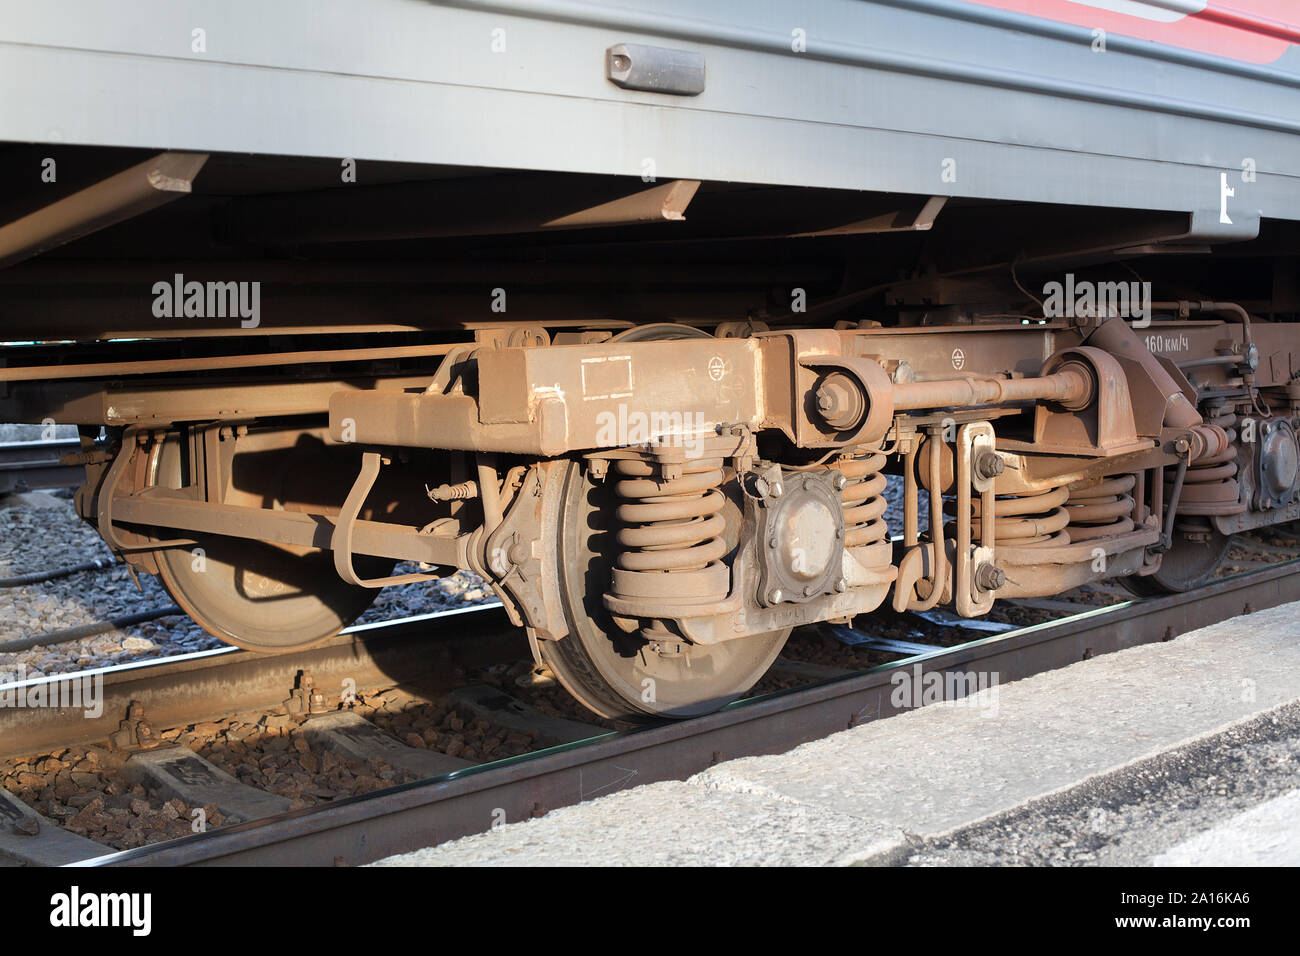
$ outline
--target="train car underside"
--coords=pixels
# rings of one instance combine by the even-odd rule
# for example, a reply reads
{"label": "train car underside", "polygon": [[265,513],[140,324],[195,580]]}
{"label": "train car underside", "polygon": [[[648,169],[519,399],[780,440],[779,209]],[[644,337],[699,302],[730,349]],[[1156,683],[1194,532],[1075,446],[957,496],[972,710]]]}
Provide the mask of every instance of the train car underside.
{"label": "train car underside", "polygon": [[[214,635],[246,648],[277,653],[302,648],[338,632],[367,607],[378,589],[470,568],[489,582],[545,667],[583,704],[606,717],[687,716],[719,708],[758,681],[796,624],[851,620],[883,606],[986,614],[998,598],[1050,595],[1096,579],[1119,578],[1140,593],[1194,589],[1214,575],[1234,532],[1299,517],[1300,348],[1294,322],[1294,231],[1259,240],[1246,264],[1267,279],[1245,308],[1224,297],[1191,249],[1159,249],[1153,217],[1108,230],[1107,246],[1073,232],[1074,249],[1045,210],[1007,206],[954,211],[946,248],[970,250],[993,222],[1045,254],[1035,267],[992,248],[983,264],[916,255],[915,229],[899,240],[905,271],[884,252],[908,202],[883,218],[839,210],[859,227],[840,240],[826,224],[777,222],[781,236],[824,245],[794,265],[815,276],[806,284],[762,277],[772,264],[762,228],[749,228],[750,271],[740,276],[726,228],[703,232],[657,269],[670,278],[713,267],[738,292],[728,301],[679,283],[672,295],[709,301],[708,309],[646,307],[645,274],[628,282],[627,310],[608,289],[580,295],[610,269],[630,270],[649,247],[635,224],[626,257],[593,259],[609,232],[567,247],[588,271],[573,273],[578,304],[567,318],[491,307],[510,279],[484,281],[480,313],[352,342],[357,326],[308,336],[315,308],[307,304],[259,330],[255,348],[235,317],[221,329],[241,350],[158,331],[207,286],[156,293],[147,344],[73,332],[69,343],[12,350],[2,374],[4,419],[79,423],[88,480],[76,497],[79,511],[132,567],[159,576],[178,604]],[[1055,314],[1023,282],[1111,267],[1122,257],[1172,293],[1136,318],[1111,301]],[[809,309],[755,309],[744,297],[783,282],[814,290]],[[905,515],[901,528],[885,522],[887,476],[900,477]],[[58,259],[39,261],[17,279],[45,289],[58,282]],[[371,259],[359,282],[382,283],[394,264]],[[219,265],[188,262],[189,274],[222,276]],[[166,279],[188,266],[158,259]],[[292,223],[264,211],[267,223],[292,231]]]}

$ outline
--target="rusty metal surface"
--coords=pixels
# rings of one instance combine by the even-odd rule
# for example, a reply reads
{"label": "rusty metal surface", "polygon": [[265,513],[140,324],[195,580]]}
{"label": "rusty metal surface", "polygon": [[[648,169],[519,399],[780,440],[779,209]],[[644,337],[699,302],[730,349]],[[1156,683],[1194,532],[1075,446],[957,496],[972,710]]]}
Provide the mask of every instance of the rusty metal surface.
{"label": "rusty metal surface", "polygon": [[[209,503],[158,494],[139,497],[114,496],[113,521],[143,526],[208,533],[315,548],[330,548],[339,524],[338,516]],[[351,549],[367,554],[379,554],[407,561],[419,561],[444,566],[457,566],[463,563],[465,543],[455,538],[421,534],[419,529],[385,522],[355,521],[351,527]]]}
{"label": "rusty metal surface", "polygon": [[894,386],[894,408],[899,411],[1034,401],[1076,402],[1087,399],[1093,388],[1087,375],[1072,367],[1041,378],[1009,379],[956,379],[944,382],[901,383]]}
{"label": "rusty metal surface", "polygon": [[[539,806],[547,811],[632,785],[687,777],[724,758],[779,752],[859,723],[893,715],[891,673],[914,664],[911,659],[848,678],[743,703],[707,717],[610,737],[338,803],[323,810],[307,810],[102,858],[100,865],[310,865],[359,864],[489,829],[495,808],[504,808],[508,819],[523,819]],[[1239,614],[1300,599],[1300,561],[1221,581],[1200,590],[1192,601],[1184,595],[1127,604],[989,638],[919,659],[922,670],[996,670],[1002,683],[1117,650],[1166,639]]]}

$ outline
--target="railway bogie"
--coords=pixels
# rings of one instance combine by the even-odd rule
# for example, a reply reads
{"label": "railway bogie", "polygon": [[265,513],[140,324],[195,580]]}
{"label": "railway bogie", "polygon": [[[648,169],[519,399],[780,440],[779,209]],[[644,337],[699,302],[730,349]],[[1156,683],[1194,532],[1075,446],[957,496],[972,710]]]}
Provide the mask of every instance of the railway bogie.
{"label": "railway bogie", "polygon": [[[127,562],[160,577],[177,602],[212,634],[263,652],[302,649],[336,632],[368,606],[377,590],[465,567],[482,574],[529,637],[536,659],[587,706],[607,717],[687,716],[720,707],[759,680],[794,625],[866,616],[889,600],[897,611],[946,607],[966,617],[987,613],[997,599],[1042,596],[1105,578],[1122,578],[1138,593],[1193,589],[1211,577],[1236,530],[1294,518],[1297,502],[1297,411],[1300,407],[1300,360],[1292,322],[1181,317],[1175,308],[1143,336],[1116,314],[1012,325],[995,319],[962,326],[890,327],[873,322],[737,330],[690,326],[643,326],[633,335],[556,336],[523,326],[488,329],[445,349],[418,390],[397,374],[368,388],[333,388],[322,413],[255,417],[216,409],[204,420],[170,421],[166,401],[185,401],[186,383],[174,383],[133,409],[134,421],[109,422],[107,440],[83,439],[89,479],[77,497],[83,515]],[[885,518],[888,473],[896,475],[903,520],[891,526]],[[1166,339],[1188,344],[1180,362],[1147,346]],[[281,395],[315,395],[309,382],[281,387]],[[398,561],[415,562],[417,570],[393,575]]]}
{"label": "railway bogie", "polygon": [[[997,603],[1117,578],[1141,594],[1196,590],[1217,572],[1236,532],[1300,518],[1300,222],[1295,27],[1246,17],[1197,24],[1162,9],[1157,21],[1102,7],[1113,30],[1103,73],[1077,3],[1034,18],[992,3],[824,2],[806,29],[802,6],[776,3],[706,22],[677,0],[658,4],[663,19],[596,2],[554,21],[519,3],[494,11],[374,0],[365,12],[382,44],[301,41],[302,10],[235,11],[217,63],[82,2],[60,38],[26,12],[0,38],[16,89],[43,63],[52,75],[0,105],[0,168],[17,188],[0,199],[0,420],[82,425],[80,512],[136,571],[158,575],[181,607],[223,641],[287,653],[327,638],[364,611],[378,591],[466,568],[482,576],[529,639],[535,659],[590,708],[610,718],[683,717],[719,708],[754,685],[796,625],[866,619],[879,608],[986,615]],[[149,109],[88,108],[85,98],[135,94]],[[447,57],[427,57],[422,31],[434,22]],[[233,93],[220,103],[206,84],[219,68]],[[500,13],[515,39],[489,50]]]}

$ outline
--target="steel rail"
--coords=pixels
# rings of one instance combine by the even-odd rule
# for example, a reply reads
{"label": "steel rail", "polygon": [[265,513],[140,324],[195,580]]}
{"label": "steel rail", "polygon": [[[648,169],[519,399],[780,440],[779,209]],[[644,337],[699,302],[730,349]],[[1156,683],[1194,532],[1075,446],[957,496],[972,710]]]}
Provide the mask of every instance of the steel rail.
{"label": "steel rail", "polygon": [[65,465],[60,462],[61,456],[81,451],[79,439],[57,439],[50,440],[0,443],[0,494],[57,487],[74,487],[85,481],[84,465]]}
{"label": "steel rail", "polygon": [[[277,710],[292,691],[299,671],[311,671],[317,687],[330,693],[349,678],[358,689],[437,681],[439,669],[446,670],[448,653],[454,662],[470,668],[494,661],[508,649],[523,658],[529,655],[524,635],[510,624],[499,602],[447,610],[376,624],[356,625],[306,651],[266,654],[228,647],[83,671],[12,680],[14,669],[0,667],[0,699],[12,702],[0,708],[0,759],[27,756],[69,746],[100,742],[117,730],[131,703],[139,702],[150,725],[167,728],[223,718],[234,712]],[[27,707],[21,703],[36,684],[46,685],[46,694],[59,693],[59,684],[79,683],[81,691],[78,707]],[[438,636],[433,622],[458,617],[455,635]]]}
{"label": "steel rail", "polygon": [[360,864],[490,829],[503,810],[511,822],[635,785],[686,778],[721,760],[748,755],[776,753],[866,721],[888,717],[902,710],[891,701],[894,674],[919,667],[922,674],[977,669],[998,673],[1000,682],[1019,679],[1105,653],[1164,640],[1241,614],[1300,599],[1299,560],[1218,581],[1200,590],[1191,601],[1185,594],[1125,603],[879,666],[860,674],[736,703],[718,713],[690,720],[608,735],[395,788],[172,841],[98,857],[81,865],[315,865]]}

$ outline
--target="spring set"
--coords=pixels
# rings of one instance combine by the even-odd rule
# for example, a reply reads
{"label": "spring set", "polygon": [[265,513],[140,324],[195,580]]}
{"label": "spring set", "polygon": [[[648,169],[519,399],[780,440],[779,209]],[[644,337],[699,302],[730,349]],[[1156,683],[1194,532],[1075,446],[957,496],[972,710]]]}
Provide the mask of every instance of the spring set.
{"label": "spring set", "polygon": [[[1203,457],[1190,464],[1186,471],[1179,499],[1177,512],[1179,516],[1208,516],[1237,514],[1246,510],[1247,503],[1239,501],[1240,491],[1236,477],[1238,470],[1236,446],[1230,441],[1220,454]],[[1231,432],[1238,420],[1234,414],[1221,414],[1209,419],[1209,423],[1221,427],[1235,438],[1235,432]],[[1165,468],[1164,473],[1164,494],[1167,502],[1175,479],[1175,468]]]}
{"label": "spring set", "polygon": [[883,496],[888,480],[881,472],[887,457],[878,451],[835,462],[827,466],[844,474],[848,481],[841,493],[845,530],[845,546],[850,548],[876,544],[886,540],[889,529],[883,517],[888,504]]}
{"label": "spring set", "polygon": [[1074,482],[1069,485],[1066,506],[1069,516],[1068,534],[1070,541],[1075,542],[1127,533],[1137,527],[1132,517],[1135,505],[1132,493],[1138,477],[1132,473]]}
{"label": "spring set", "polygon": [[657,465],[643,460],[618,460],[613,465],[620,478],[615,484],[616,493],[625,500],[615,511],[621,526],[615,536],[620,547],[613,579],[613,593],[636,598],[660,597],[675,603],[701,603],[724,600],[729,589],[729,571],[720,561],[729,548],[722,537],[726,522],[720,513],[726,501],[719,488],[724,478],[722,459],[699,459],[681,464],[681,477],[663,478]]}
{"label": "spring set", "polygon": [[[1069,489],[1064,485],[1026,494],[1000,496],[995,499],[995,539],[998,547],[1054,546],[1068,544],[1070,539],[1065,529],[1070,521],[1070,514],[1064,506],[1069,496]],[[982,511],[980,499],[975,498],[972,503],[974,517],[978,519]],[[979,526],[977,519],[973,526],[974,540],[979,540]]]}

